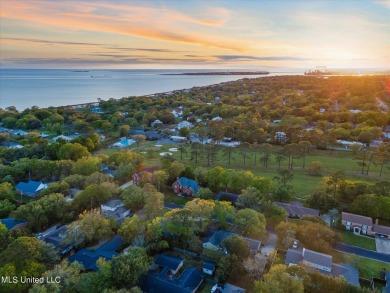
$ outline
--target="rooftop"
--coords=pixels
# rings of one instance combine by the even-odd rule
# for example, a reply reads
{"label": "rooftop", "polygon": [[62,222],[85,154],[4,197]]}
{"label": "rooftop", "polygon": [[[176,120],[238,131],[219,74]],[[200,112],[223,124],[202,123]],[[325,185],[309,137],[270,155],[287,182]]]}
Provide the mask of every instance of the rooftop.
{"label": "rooftop", "polygon": [[303,256],[303,260],[316,264],[331,268],[332,266],[332,256],[303,248],[302,254]]}
{"label": "rooftop", "polygon": [[182,258],[170,255],[165,254],[161,254],[157,256],[156,256],[154,260],[155,264],[159,265],[159,266],[168,268],[174,271],[179,267],[184,260]]}
{"label": "rooftop", "polygon": [[0,222],[6,226],[7,230],[11,230],[17,226],[18,225],[27,223],[27,222],[20,220],[16,220],[13,218],[3,218],[5,219],[1,219]]}
{"label": "rooftop", "polygon": [[275,204],[281,207],[286,210],[287,213],[291,216],[295,216],[299,217],[308,215],[315,216],[319,216],[319,210],[304,207],[300,204],[295,203],[295,202],[288,204],[289,203],[275,202]]}
{"label": "rooftop", "polygon": [[372,226],[372,219],[369,217],[364,216],[350,213],[342,212],[342,220],[345,221],[359,224],[363,225]]}

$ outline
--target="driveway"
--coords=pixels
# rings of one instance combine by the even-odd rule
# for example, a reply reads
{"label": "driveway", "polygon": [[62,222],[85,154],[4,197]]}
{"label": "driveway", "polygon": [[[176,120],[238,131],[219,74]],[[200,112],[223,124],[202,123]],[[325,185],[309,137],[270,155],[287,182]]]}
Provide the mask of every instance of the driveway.
{"label": "driveway", "polygon": [[338,242],[336,243],[336,247],[335,249],[339,251],[357,255],[363,257],[380,261],[388,263],[390,263],[390,254],[387,254],[374,251],[346,244]]}
{"label": "driveway", "polygon": [[378,237],[375,238],[376,244],[376,248],[377,252],[388,254],[390,254],[390,240],[384,238]]}
{"label": "driveway", "polygon": [[271,252],[275,250],[277,239],[277,237],[273,229],[272,229],[268,227],[267,226],[268,238],[265,244],[261,249],[261,254],[268,256]]}

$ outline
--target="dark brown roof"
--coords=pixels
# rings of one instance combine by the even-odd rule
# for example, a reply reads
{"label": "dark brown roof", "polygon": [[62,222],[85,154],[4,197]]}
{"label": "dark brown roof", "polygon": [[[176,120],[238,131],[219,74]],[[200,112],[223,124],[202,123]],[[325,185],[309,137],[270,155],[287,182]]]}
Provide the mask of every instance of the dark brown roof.
{"label": "dark brown roof", "polygon": [[342,212],[342,220],[363,225],[371,226],[373,225],[372,220],[370,217],[363,216],[350,213]]}
{"label": "dark brown roof", "polygon": [[390,235],[390,227],[388,226],[378,225],[374,224],[372,230],[373,232],[386,235]]}
{"label": "dark brown roof", "polygon": [[332,266],[332,256],[314,251],[306,249],[303,249],[303,260],[307,261],[308,262],[320,265],[331,268]]}

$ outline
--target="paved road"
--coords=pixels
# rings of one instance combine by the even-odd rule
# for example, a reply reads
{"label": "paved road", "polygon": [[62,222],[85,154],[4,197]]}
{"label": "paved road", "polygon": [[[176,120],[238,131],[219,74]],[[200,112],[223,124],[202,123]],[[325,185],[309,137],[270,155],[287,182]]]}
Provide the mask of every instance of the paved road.
{"label": "paved road", "polygon": [[179,205],[174,203],[166,202],[165,201],[164,206],[165,208],[170,209],[178,209],[176,208],[180,209],[184,207],[183,205]]}
{"label": "paved road", "polygon": [[338,242],[335,249],[339,251],[357,255],[363,257],[378,260],[384,262],[390,263],[390,255],[388,254],[381,253],[371,250],[365,249],[358,247]]}

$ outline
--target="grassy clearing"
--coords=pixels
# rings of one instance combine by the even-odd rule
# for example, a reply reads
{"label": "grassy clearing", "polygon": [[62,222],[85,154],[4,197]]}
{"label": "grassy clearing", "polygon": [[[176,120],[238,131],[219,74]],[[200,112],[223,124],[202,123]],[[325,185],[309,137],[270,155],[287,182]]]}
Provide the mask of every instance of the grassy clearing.
{"label": "grassy clearing", "polygon": [[[294,166],[292,171],[294,175],[293,183],[293,196],[304,199],[310,194],[321,189],[322,180],[322,176],[338,171],[345,171],[347,179],[356,181],[356,180],[374,183],[385,178],[390,175],[390,171],[385,167],[381,178],[379,175],[380,166],[371,164],[369,176],[361,174],[361,168],[357,163],[361,161],[351,152],[343,151],[328,151],[313,149],[309,155],[305,157],[305,166],[314,161],[320,161],[322,164],[321,176],[312,176],[308,174],[307,168],[303,168],[303,159],[298,159],[294,160]],[[233,149],[231,162],[230,166],[227,159],[220,150],[216,156],[214,162],[210,162],[209,167],[206,158],[199,159],[197,164],[191,159],[190,146],[187,146],[187,152],[183,154],[183,160],[180,159],[180,152],[171,152],[174,158],[182,162],[186,165],[195,167],[200,166],[210,168],[221,166],[228,169],[243,170],[247,170],[252,172],[256,175],[272,178],[278,174],[278,166],[275,160],[271,157],[268,167],[264,167],[257,154],[256,166],[254,163],[254,157],[253,153],[248,153],[245,164],[239,149]],[[155,144],[149,142],[133,150],[137,152],[143,152],[151,148],[155,149],[155,153],[152,158],[148,158],[145,165],[150,166],[156,166],[160,165],[160,152],[169,152],[169,148],[173,148],[179,146],[176,144],[166,144],[156,149]],[[286,168],[287,160],[281,163],[281,169]]]}
{"label": "grassy clearing", "polygon": [[185,197],[179,196],[171,191],[164,191],[164,200],[165,202],[169,202],[181,205],[185,205],[185,203],[192,199],[191,198],[187,198]]}
{"label": "grassy clearing", "polygon": [[340,234],[342,238],[341,242],[351,245],[357,246],[363,248],[372,250],[376,251],[376,244],[375,239],[369,237],[356,235],[354,233],[346,231],[340,230],[336,230],[336,232]]}
{"label": "grassy clearing", "polygon": [[342,253],[342,258],[344,263],[349,263],[354,266],[359,270],[360,277],[365,278],[378,277],[379,279],[382,268],[386,268],[386,271],[390,271],[390,264],[365,258],[359,257],[359,256]]}

